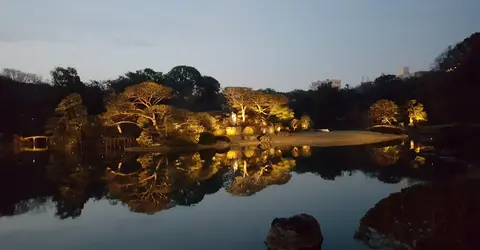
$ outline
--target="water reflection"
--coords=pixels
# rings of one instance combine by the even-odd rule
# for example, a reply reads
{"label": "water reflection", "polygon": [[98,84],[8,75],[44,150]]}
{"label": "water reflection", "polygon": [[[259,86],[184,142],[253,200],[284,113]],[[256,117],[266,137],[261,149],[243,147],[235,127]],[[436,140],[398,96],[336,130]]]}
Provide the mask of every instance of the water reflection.
{"label": "water reflection", "polygon": [[386,183],[405,183],[406,187],[418,182],[449,179],[470,174],[472,168],[460,160],[453,160],[434,151],[434,146],[407,141],[406,143],[396,143],[353,147],[313,148],[306,145],[299,147],[272,147],[265,149],[254,147],[236,148],[226,152],[204,151],[187,154],[167,155],[156,153],[139,155],[115,154],[99,154],[95,152],[63,152],[37,153],[25,152],[6,158],[0,158],[0,188],[3,199],[0,204],[0,212],[2,216],[20,214],[29,211],[42,211],[41,206],[54,206],[59,219],[75,218],[81,215],[85,203],[90,199],[97,200],[106,199],[112,204],[123,204],[133,212],[152,214],[178,206],[189,206],[200,203],[206,195],[215,193],[222,189],[234,196],[252,196],[270,186],[287,184],[291,179],[293,173],[312,173],[326,180],[334,180],[339,177],[359,172]]}
{"label": "water reflection", "polygon": [[[154,153],[150,154],[142,155],[137,158],[138,165],[135,167],[123,168],[121,163],[115,168],[107,168],[104,179],[106,181],[110,199],[116,199],[127,205],[133,212],[153,213],[170,208],[178,204],[189,205],[197,203],[203,198],[204,194],[198,193],[192,197],[191,187],[205,185],[205,181],[210,179],[219,172],[219,162],[212,160],[212,156],[207,153],[202,153],[197,153],[175,157],[168,157],[164,155]],[[202,198],[196,198],[199,194]],[[202,155],[207,158],[202,159]]]}

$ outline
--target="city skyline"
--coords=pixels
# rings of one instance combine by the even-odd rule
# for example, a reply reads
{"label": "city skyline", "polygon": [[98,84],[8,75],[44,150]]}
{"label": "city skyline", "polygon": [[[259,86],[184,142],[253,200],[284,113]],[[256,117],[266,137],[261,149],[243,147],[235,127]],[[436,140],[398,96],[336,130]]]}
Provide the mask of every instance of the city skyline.
{"label": "city skyline", "polygon": [[295,88],[307,89],[309,84],[319,79],[342,79],[342,85],[358,86],[363,75],[373,79],[383,73],[395,74],[395,70],[404,65],[409,66],[411,72],[427,70],[436,57],[448,46],[459,42],[476,31],[475,23],[480,23],[480,16],[476,16],[475,10],[480,8],[480,3],[473,0],[464,0],[461,5],[445,0],[406,1],[386,3],[379,1],[304,1],[300,3],[286,0],[256,2],[252,0],[238,1],[178,1],[140,2],[106,0],[99,3],[94,1],[68,2],[49,0],[38,2],[32,0],[18,1],[5,0],[0,2],[0,16],[10,24],[0,27],[0,68],[13,68],[47,77],[50,70],[57,66],[71,66],[77,69],[82,80],[107,80],[137,69],[149,68],[166,73],[176,65],[189,65],[197,68],[202,74],[213,76],[224,86],[246,86],[256,88],[273,88],[284,92]]}

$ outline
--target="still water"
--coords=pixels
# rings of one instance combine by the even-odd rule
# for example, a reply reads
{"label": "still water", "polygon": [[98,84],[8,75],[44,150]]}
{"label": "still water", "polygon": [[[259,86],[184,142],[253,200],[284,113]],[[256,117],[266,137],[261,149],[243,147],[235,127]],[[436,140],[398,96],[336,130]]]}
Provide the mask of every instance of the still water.
{"label": "still water", "polygon": [[[0,245],[2,250],[63,249],[266,249],[264,241],[274,217],[287,217],[300,213],[309,213],[319,221],[324,238],[322,249],[394,249],[401,246],[414,248],[421,240],[431,245],[432,240],[451,226],[463,232],[451,238],[449,242],[467,242],[469,246],[477,244],[461,226],[468,228],[465,221],[474,221],[480,217],[470,211],[467,217],[451,216],[454,210],[443,209],[439,212],[431,211],[433,205],[445,206],[450,200],[440,195],[449,190],[465,195],[453,201],[460,205],[478,185],[459,188],[451,183],[473,175],[476,169],[463,161],[439,158],[432,147],[405,142],[399,144],[331,148],[291,147],[263,149],[257,148],[234,149],[228,152],[202,152],[166,156],[158,154],[133,155],[96,153],[24,153],[0,158],[1,197],[0,210]],[[466,203],[474,207],[480,204],[477,199]],[[411,225],[420,220],[422,225]],[[431,221],[444,221],[440,225]],[[433,213],[437,220],[432,220]]]}

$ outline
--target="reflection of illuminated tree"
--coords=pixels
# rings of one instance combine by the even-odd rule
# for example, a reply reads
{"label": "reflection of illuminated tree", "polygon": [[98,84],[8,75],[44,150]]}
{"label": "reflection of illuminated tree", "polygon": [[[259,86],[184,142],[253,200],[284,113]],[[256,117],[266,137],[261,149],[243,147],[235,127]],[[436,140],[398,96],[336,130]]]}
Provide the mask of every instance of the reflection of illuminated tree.
{"label": "reflection of illuminated tree", "polygon": [[304,157],[310,157],[311,155],[311,147],[306,145],[304,145],[303,147],[302,145],[301,151],[301,155]]}
{"label": "reflection of illuminated tree", "polygon": [[254,194],[271,185],[281,185],[287,183],[291,177],[290,171],[295,165],[295,160],[292,159],[282,158],[277,161],[270,159],[268,164],[265,164],[265,159],[260,156],[255,158],[257,160],[249,162],[243,161],[242,167],[239,168],[239,174],[234,175],[230,181],[226,186],[226,191],[234,195],[249,196]]}
{"label": "reflection of illuminated tree", "polygon": [[476,180],[467,180],[461,182],[441,183],[413,186],[393,194],[377,203],[360,221],[360,228],[356,233],[355,238],[362,241],[373,249],[382,246],[406,245],[413,249],[478,249],[478,243],[477,238],[480,232],[477,225],[480,221],[480,197],[477,193],[480,189],[480,183]]}
{"label": "reflection of illuminated tree", "polygon": [[148,154],[140,156],[136,161],[140,163],[141,167],[134,171],[127,173],[117,170],[108,169],[106,176],[110,193],[112,197],[120,200],[125,204],[127,204],[132,211],[146,213],[153,213],[173,207],[178,200],[183,204],[188,204],[189,200],[199,202],[197,198],[199,197],[203,198],[204,194],[199,193],[189,196],[191,190],[185,191],[190,187],[196,185],[200,185],[201,182],[209,179],[218,172],[218,164],[214,161],[202,159],[200,153],[188,155],[182,155],[173,160],[159,154]]}
{"label": "reflection of illuminated tree", "polygon": [[47,167],[48,178],[56,183],[57,187],[57,192],[53,197],[57,210],[56,215],[62,219],[69,218],[76,218],[80,215],[85,203],[93,196],[98,197],[102,197],[102,187],[98,173],[95,168],[86,166],[81,164],[79,158],[74,155],[68,154],[52,154],[50,163]]}
{"label": "reflection of illuminated tree", "polygon": [[160,168],[164,158],[157,159],[155,163],[154,158],[158,155],[153,154],[149,154],[137,158],[142,167],[135,172],[127,173],[118,172],[110,169],[107,170],[106,178],[108,182],[108,186],[110,193],[113,197],[117,198],[128,205],[133,212],[153,213],[171,207],[170,201],[167,195],[169,186],[168,179],[169,172],[166,169]]}
{"label": "reflection of illuminated tree", "polygon": [[399,146],[385,146],[387,147],[374,148],[371,153],[373,159],[377,164],[385,166],[392,165],[394,164],[400,159],[401,153]]}
{"label": "reflection of illuminated tree", "polygon": [[299,157],[300,155],[300,153],[298,147],[294,146],[292,149],[291,153],[293,157]]}

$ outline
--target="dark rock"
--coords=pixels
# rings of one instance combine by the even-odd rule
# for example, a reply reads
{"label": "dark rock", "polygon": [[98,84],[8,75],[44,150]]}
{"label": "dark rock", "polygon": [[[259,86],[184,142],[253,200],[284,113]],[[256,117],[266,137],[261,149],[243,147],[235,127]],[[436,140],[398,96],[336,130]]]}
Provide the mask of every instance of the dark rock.
{"label": "dark rock", "polygon": [[300,214],[289,218],[276,218],[272,221],[270,230],[266,240],[266,244],[269,250],[320,250],[323,242],[323,236],[318,221],[313,216],[306,214]]}

